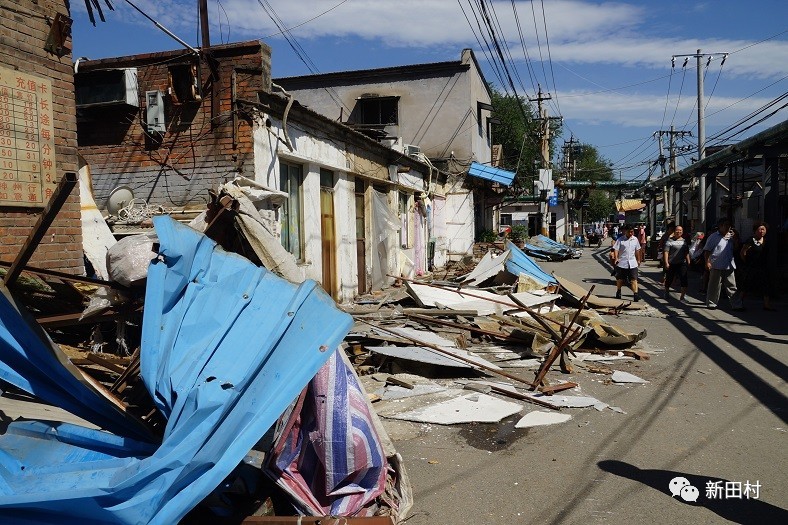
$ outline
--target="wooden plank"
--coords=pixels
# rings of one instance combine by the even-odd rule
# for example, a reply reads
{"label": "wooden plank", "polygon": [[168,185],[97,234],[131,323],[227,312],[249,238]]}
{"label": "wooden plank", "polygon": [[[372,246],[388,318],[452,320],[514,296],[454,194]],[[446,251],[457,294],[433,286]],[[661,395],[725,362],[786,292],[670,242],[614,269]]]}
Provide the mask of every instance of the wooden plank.
{"label": "wooden plank", "polygon": [[108,360],[101,357],[94,353],[89,353],[86,357],[87,360],[95,364],[97,364],[109,370],[118,374],[122,374],[125,372],[125,368],[116,364],[115,364]]}

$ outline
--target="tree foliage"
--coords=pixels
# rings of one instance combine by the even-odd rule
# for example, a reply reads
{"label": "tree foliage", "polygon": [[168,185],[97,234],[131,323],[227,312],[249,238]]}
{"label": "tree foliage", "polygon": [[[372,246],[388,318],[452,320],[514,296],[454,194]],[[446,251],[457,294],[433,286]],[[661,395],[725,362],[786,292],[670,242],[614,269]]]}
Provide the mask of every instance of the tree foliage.
{"label": "tree foliage", "polygon": [[[536,169],[541,168],[540,133],[540,123],[536,114],[536,110],[525,97],[517,97],[501,93],[491,84],[493,116],[501,122],[494,125],[492,132],[492,143],[502,145],[502,159],[501,168],[515,172],[515,179],[512,189],[512,193],[519,195],[532,192],[533,181],[536,176]],[[559,129],[554,127],[551,131],[551,147],[558,135]]]}
{"label": "tree foliage", "polygon": [[[597,182],[602,181],[609,181],[615,179],[611,163],[599,154],[597,148],[589,144],[578,144],[571,153],[573,163],[572,180]],[[615,201],[609,191],[601,189],[590,189],[580,197],[587,203],[584,220],[591,221],[606,220],[610,214],[615,213]]]}

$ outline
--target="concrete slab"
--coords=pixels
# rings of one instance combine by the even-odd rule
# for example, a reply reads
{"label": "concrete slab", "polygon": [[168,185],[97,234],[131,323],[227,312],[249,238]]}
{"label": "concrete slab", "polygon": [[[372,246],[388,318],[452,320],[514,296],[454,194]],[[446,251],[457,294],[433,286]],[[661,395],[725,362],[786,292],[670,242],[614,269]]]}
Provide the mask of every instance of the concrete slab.
{"label": "concrete slab", "polygon": [[561,423],[571,420],[572,416],[568,414],[554,412],[532,411],[519,420],[515,425],[515,428],[528,428],[538,426],[543,426]]}
{"label": "concrete slab", "polygon": [[442,402],[426,406],[410,411],[387,416],[391,418],[410,421],[446,425],[477,422],[482,423],[493,423],[518,413],[523,409],[522,405],[508,401],[501,400],[492,396],[481,393],[470,393]]}

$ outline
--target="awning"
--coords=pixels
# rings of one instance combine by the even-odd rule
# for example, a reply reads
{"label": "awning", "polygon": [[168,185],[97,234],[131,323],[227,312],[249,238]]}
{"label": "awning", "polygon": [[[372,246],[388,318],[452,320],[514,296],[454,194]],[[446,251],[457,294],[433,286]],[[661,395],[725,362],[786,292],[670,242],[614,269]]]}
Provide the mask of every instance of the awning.
{"label": "awning", "polygon": [[474,162],[473,161],[468,171],[469,175],[505,185],[506,187],[511,186],[516,173]]}
{"label": "awning", "polygon": [[642,210],[646,206],[641,199],[625,199],[621,200],[615,200],[616,209],[620,212],[637,211]]}

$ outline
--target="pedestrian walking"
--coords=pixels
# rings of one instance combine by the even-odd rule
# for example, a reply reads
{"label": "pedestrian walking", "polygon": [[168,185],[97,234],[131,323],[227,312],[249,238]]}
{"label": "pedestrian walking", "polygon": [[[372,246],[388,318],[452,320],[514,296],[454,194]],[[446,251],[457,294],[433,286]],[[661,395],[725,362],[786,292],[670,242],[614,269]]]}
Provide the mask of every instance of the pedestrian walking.
{"label": "pedestrian walking", "polygon": [[716,309],[723,285],[733,311],[744,311],[741,301],[741,297],[737,290],[735,274],[736,265],[734,259],[734,255],[738,242],[738,237],[729,219],[721,219],[718,223],[717,231],[710,235],[704,248],[704,254],[709,276],[706,299],[706,306],[710,309]]}
{"label": "pedestrian walking", "polygon": [[669,300],[671,287],[677,276],[679,278],[680,284],[680,293],[679,302],[685,302],[685,296],[688,285],[688,271],[690,263],[689,249],[689,245],[683,234],[683,227],[676,224],[673,234],[664,242],[663,263],[666,273],[664,289],[664,298]]}
{"label": "pedestrian walking", "polygon": [[[658,245],[658,249],[657,253],[663,253],[666,240],[672,236],[674,232],[675,228],[675,223],[671,221],[667,225],[666,230],[663,235],[659,238]],[[664,264],[664,260],[660,257],[658,264],[662,271],[661,275],[660,284],[664,285],[666,278],[666,270]]]}
{"label": "pedestrian walking", "polygon": [[767,227],[766,223],[758,222],[753,227],[753,235],[744,242],[740,254],[745,268],[744,280],[741,293],[742,303],[747,293],[760,293],[763,298],[763,308],[770,311],[774,310],[770,303],[769,285],[770,281],[768,262],[768,252],[770,247],[765,238]]}
{"label": "pedestrian walking", "polygon": [[633,229],[631,225],[624,225],[622,237],[616,240],[613,247],[613,260],[615,265],[616,275],[616,284],[617,288],[616,295],[617,300],[621,298],[621,289],[625,280],[628,280],[633,293],[634,303],[639,301],[638,285],[637,281],[638,267],[642,259],[642,248],[638,240],[634,235]]}

